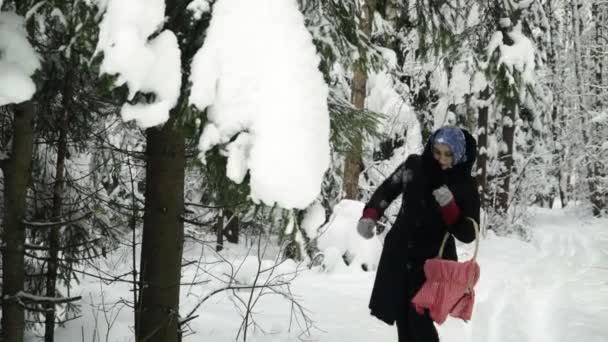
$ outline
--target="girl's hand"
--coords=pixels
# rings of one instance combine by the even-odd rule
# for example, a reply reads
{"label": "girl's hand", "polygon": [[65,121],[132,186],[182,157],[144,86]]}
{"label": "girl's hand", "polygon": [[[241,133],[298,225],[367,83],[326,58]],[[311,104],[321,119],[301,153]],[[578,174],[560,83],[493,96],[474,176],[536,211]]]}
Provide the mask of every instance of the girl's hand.
{"label": "girl's hand", "polygon": [[432,192],[432,193],[435,198],[435,199],[440,206],[443,207],[450,203],[454,198],[452,193],[446,185],[442,185],[442,186]]}
{"label": "girl's hand", "polygon": [[432,193],[440,207],[441,214],[445,223],[451,225],[457,222],[460,215],[460,209],[457,205],[455,201],[452,193],[447,186],[444,185],[439,188],[433,191]]}
{"label": "girl's hand", "polygon": [[372,218],[366,217],[364,217],[359,220],[357,227],[357,230],[360,235],[364,238],[366,239],[370,239],[375,235],[374,230],[377,221]]}

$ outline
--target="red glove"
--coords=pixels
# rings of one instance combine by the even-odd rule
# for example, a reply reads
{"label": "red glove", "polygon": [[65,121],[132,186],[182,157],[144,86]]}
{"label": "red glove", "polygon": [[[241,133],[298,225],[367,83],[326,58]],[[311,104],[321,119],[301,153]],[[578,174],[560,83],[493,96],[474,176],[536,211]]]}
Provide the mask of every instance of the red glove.
{"label": "red glove", "polygon": [[377,215],[377,211],[376,209],[372,207],[369,207],[365,209],[362,215],[362,218],[371,218],[375,220],[379,219],[378,218]]}

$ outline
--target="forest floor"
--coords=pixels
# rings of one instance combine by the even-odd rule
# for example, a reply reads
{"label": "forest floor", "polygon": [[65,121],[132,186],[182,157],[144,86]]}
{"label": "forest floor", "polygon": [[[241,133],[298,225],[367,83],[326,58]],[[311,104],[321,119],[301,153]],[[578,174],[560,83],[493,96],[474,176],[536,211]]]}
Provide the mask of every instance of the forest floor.
{"label": "forest floor", "polygon": [[[526,242],[513,237],[499,237],[489,232],[481,241],[478,259],[481,269],[481,278],[476,287],[476,302],[472,320],[468,323],[450,318],[438,328],[442,341],[477,342],[554,342],[569,341],[604,342],[608,339],[608,220],[592,218],[577,209],[547,209],[531,208],[531,239]],[[376,272],[365,272],[355,265],[349,267],[339,262],[331,271],[318,268],[308,269],[288,262],[272,268],[278,249],[273,245],[269,246],[261,264],[262,269],[273,268],[260,275],[256,284],[277,284],[287,279],[297,270],[297,276],[291,281],[290,294],[280,285],[252,292],[247,289],[221,291],[202,302],[210,292],[226,286],[221,277],[227,274],[234,274],[232,286],[244,286],[254,281],[259,262],[250,240],[249,247],[229,245],[222,254],[233,266],[196,244],[188,244],[183,255],[186,261],[203,261],[202,267],[185,267],[182,278],[184,283],[205,282],[197,285],[182,285],[180,314],[184,317],[202,301],[196,312],[198,316],[188,323],[183,341],[223,342],[243,339],[241,328],[247,302],[254,303],[247,340],[259,342],[315,341],[328,342],[397,341],[396,328],[385,324],[371,316],[367,307]],[[83,295],[81,318],[72,321],[56,331],[56,340],[64,342],[132,342],[133,311],[124,303],[133,297],[129,283],[107,284],[86,276],[77,287],[71,291],[71,295]],[[130,269],[129,252],[117,254],[101,266],[114,275]],[[458,246],[461,260],[472,256],[473,244]],[[39,341],[30,331],[27,341]],[[291,295],[301,307],[288,299]]]}

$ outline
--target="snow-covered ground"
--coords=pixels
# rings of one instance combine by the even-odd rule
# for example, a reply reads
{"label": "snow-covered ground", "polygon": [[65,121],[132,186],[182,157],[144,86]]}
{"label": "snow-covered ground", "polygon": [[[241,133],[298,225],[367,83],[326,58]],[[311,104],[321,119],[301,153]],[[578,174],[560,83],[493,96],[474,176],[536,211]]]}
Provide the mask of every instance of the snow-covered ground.
{"label": "snow-covered ground", "polygon": [[[476,287],[477,295],[473,319],[468,324],[451,318],[439,328],[442,341],[507,342],[547,342],[570,341],[603,342],[608,340],[608,221],[589,218],[576,209],[532,209],[532,240],[528,242],[489,234],[481,241],[479,257],[482,278]],[[347,267],[338,264],[330,273],[319,268],[311,270],[303,269],[294,281],[291,290],[314,323],[309,335],[302,332],[303,322],[300,315],[292,314],[291,302],[269,291],[256,302],[253,318],[258,327],[248,332],[247,340],[259,342],[314,341],[330,342],[347,341],[397,341],[396,329],[382,323],[369,315],[367,305],[375,273],[362,271],[359,266]],[[107,325],[112,325],[107,341],[133,341],[131,330],[132,314],[129,308],[119,303],[121,299],[130,300],[132,295],[127,284],[106,285],[85,277],[78,291],[83,295],[82,318],[69,323],[55,333],[58,341],[75,342],[92,341],[95,330],[102,341],[106,340]],[[186,341],[234,341],[242,321],[240,297],[247,304],[250,290],[223,291],[203,303],[198,310],[198,317],[190,322]],[[239,284],[247,284],[254,280],[257,257],[242,258],[245,248],[229,248],[224,255],[235,262],[238,272],[231,270],[226,263],[209,264],[202,269],[189,268],[184,271],[184,282],[209,279],[209,284],[183,286],[181,314],[185,316],[211,290],[221,287],[222,282],[204,271],[211,271],[215,277],[235,273]],[[272,281],[279,282],[285,278],[273,276],[296,270],[296,265],[284,262],[273,272]],[[193,244],[186,249],[185,259],[199,260],[201,248]],[[114,258],[113,273],[129,270],[129,260]],[[462,260],[472,253],[472,245],[458,246]],[[105,314],[94,306],[103,300],[106,310]],[[277,253],[276,247],[270,246],[267,260]],[[202,259],[210,262],[216,259],[211,253]],[[270,278],[268,270],[257,282]],[[271,266],[271,259],[263,262]]]}

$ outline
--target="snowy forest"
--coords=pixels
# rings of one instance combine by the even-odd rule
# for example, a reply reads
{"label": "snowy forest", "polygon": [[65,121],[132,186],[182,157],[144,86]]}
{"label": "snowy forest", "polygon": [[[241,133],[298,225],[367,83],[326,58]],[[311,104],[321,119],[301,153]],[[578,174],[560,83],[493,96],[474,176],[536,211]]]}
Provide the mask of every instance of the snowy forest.
{"label": "snowy forest", "polygon": [[[608,0],[0,0],[0,162],[1,342],[356,341],[396,341],[396,330],[370,318],[367,305],[384,237],[400,207],[394,202],[380,221],[375,239],[363,240],[356,233],[357,220],[373,192],[410,154],[420,154],[433,131],[447,124],[467,129],[478,141],[474,172],[481,198],[480,252],[481,277],[473,319],[467,324],[454,320],[438,328],[443,341],[506,342],[608,341],[608,115]],[[473,254],[473,245],[458,244],[458,253],[465,258]]]}

